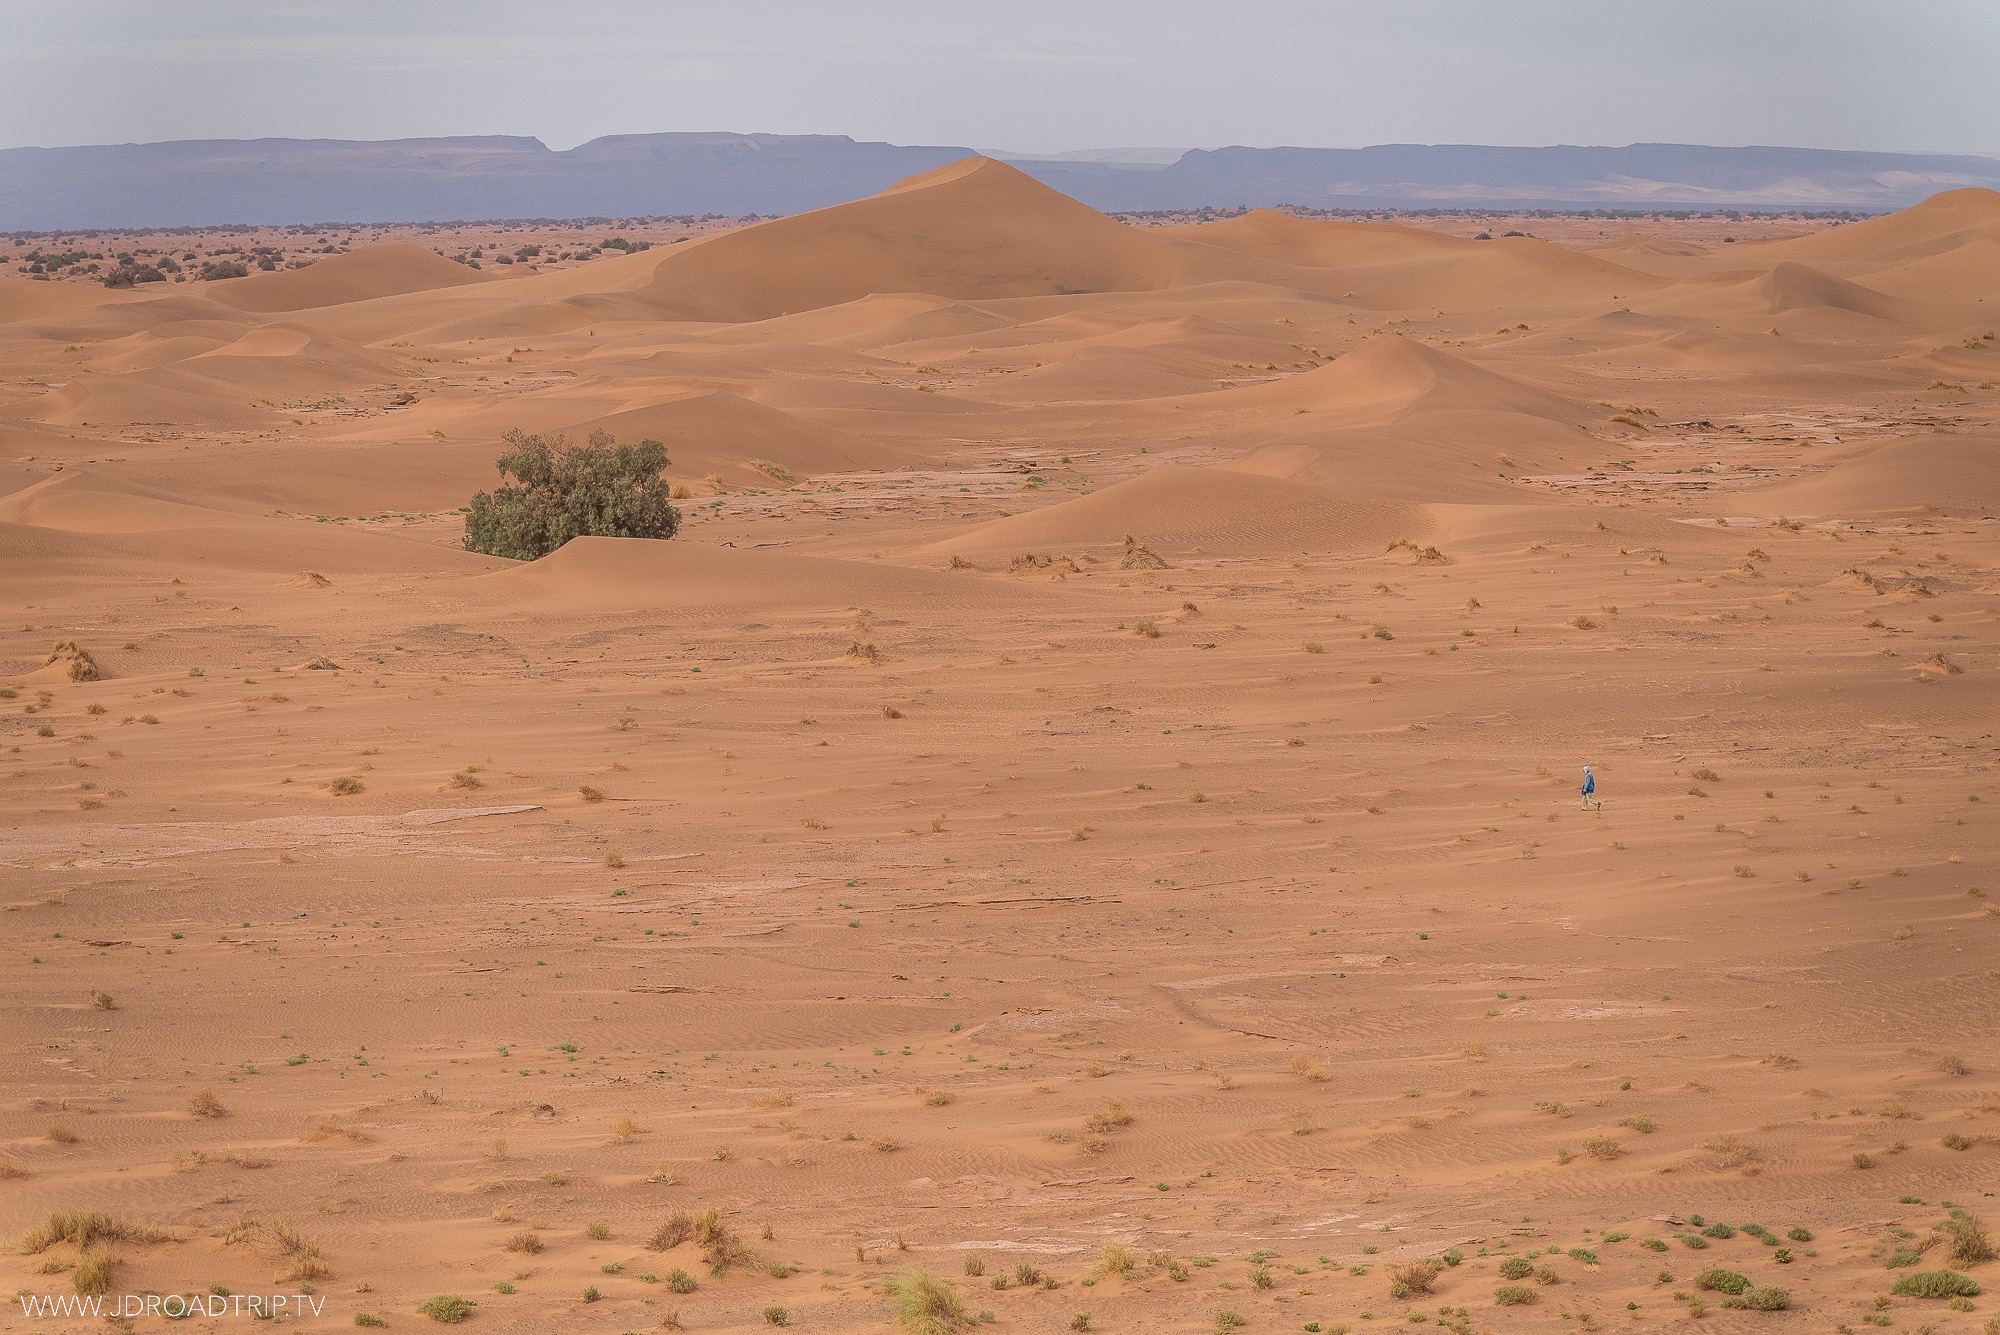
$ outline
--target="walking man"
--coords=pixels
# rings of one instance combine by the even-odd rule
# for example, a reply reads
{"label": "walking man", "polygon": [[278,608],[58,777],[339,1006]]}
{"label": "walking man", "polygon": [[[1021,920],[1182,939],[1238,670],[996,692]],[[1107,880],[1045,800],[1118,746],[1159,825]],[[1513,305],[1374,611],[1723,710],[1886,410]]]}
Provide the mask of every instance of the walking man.
{"label": "walking man", "polygon": [[[1582,810],[1588,811],[1593,805],[1596,786],[1594,776],[1590,767],[1586,765],[1583,772],[1583,780],[1581,788]],[[1597,808],[1601,810],[1601,801],[1594,801]]]}

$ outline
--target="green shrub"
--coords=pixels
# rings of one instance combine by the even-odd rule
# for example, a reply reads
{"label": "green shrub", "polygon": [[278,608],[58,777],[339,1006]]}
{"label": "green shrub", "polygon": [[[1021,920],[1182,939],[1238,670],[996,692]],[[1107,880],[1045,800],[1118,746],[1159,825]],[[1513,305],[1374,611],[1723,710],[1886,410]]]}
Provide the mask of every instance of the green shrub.
{"label": "green shrub", "polygon": [[1750,1287],[1750,1281],[1744,1276],[1738,1273],[1722,1269],[1709,1269],[1698,1274],[1695,1279],[1696,1287],[1706,1290],[1715,1290],[1731,1295],[1740,1295]]}
{"label": "green shrub", "polygon": [[1595,1253],[1580,1247],[1569,1249],[1567,1254],[1570,1258],[1586,1265],[1596,1266],[1599,1262],[1599,1258]]}
{"label": "green shrub", "polygon": [[1784,1311],[1790,1306],[1791,1296],[1788,1290],[1775,1286],[1751,1286],[1737,1296],[1726,1298],[1722,1305],[1727,1308],[1763,1311]]}
{"label": "green shrub", "polygon": [[381,1316],[365,1312],[355,1312],[352,1323],[361,1327],[387,1327],[389,1323]]}
{"label": "green shrub", "polygon": [[1707,1240],[1697,1234],[1687,1233],[1675,1234],[1677,1239],[1690,1249],[1698,1250],[1705,1249],[1708,1245]]}
{"label": "green shrub", "polygon": [[466,518],[464,549],[519,560],[534,560],[554,552],[574,537],[591,536],[668,539],[677,533],[681,515],[668,501],[669,484],[659,473],[669,462],[664,446],[658,441],[619,445],[609,433],[594,430],[585,445],[572,446],[559,434],[548,440],[514,429],[502,436],[509,449],[496,460],[497,470],[519,482],[474,495]]}
{"label": "green shrub", "polygon": [[1803,1243],[1813,1241],[1813,1234],[1803,1226],[1795,1226],[1787,1231],[1786,1237],[1794,1241]]}
{"label": "green shrub", "polygon": [[474,1304],[456,1294],[433,1296],[417,1306],[416,1311],[436,1321],[447,1324],[456,1324],[464,1321],[469,1315]]}
{"label": "green shrub", "polygon": [[1735,1230],[1727,1224],[1718,1222],[1707,1227],[1702,1230],[1704,1236],[1721,1240],[1726,1240],[1732,1237]]}
{"label": "green shrub", "polygon": [[665,1282],[669,1290],[677,1294],[693,1293],[697,1287],[696,1280],[683,1269],[675,1268],[669,1272]]}
{"label": "green shrub", "polygon": [[1533,1262],[1521,1257],[1505,1257],[1499,1264],[1499,1273],[1508,1280],[1518,1280],[1528,1277],[1534,1270]]}
{"label": "green shrub", "polygon": [[1904,1248],[1899,1248],[1886,1258],[1884,1267],[1892,1269],[1913,1267],[1921,1263],[1922,1257],[1920,1252]]}
{"label": "green shrub", "polygon": [[762,1317],[768,1324],[778,1327],[783,1327],[789,1324],[789,1310],[782,1305],[767,1305],[762,1310]]}
{"label": "green shrub", "polygon": [[1494,1298],[1496,1305],[1507,1306],[1531,1305],[1537,1302],[1538,1296],[1535,1290],[1524,1285],[1504,1285],[1496,1288]]}
{"label": "green shrub", "polygon": [[1950,1271],[1930,1271],[1911,1273],[1898,1278],[1891,1289],[1893,1295],[1926,1298],[1973,1297],[1982,1292],[1978,1282],[1967,1276]]}
{"label": "green shrub", "polygon": [[1667,1245],[1663,1240],[1652,1237],[1639,1239],[1638,1245],[1646,1249],[1657,1252],[1664,1252],[1668,1250]]}
{"label": "green shrub", "polygon": [[1225,1335],[1247,1324],[1246,1318],[1232,1309],[1217,1310],[1214,1318],[1217,1335]]}

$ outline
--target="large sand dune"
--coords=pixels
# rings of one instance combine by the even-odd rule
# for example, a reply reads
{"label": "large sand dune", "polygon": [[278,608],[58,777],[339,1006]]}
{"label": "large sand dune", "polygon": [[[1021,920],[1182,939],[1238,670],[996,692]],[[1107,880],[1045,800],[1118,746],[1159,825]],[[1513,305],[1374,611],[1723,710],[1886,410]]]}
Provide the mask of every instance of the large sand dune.
{"label": "large sand dune", "polygon": [[[1257,1331],[1855,1329],[1884,1305],[1891,1328],[1974,1335],[1988,1314],[1889,1292],[1898,1275],[1943,1269],[1948,1208],[2000,1223],[1993,673],[2000,670],[1999,196],[1958,190],[1896,215],[1776,242],[1699,244],[1606,224],[1582,246],[1255,213],[1190,227],[1129,227],[977,157],[852,204],[560,269],[469,268],[417,247],[364,248],[293,271],[114,291],[0,278],[1,908],[10,934],[0,1044],[0,1229],[16,1240],[55,1209],[110,1217],[114,1293],[302,1294],[325,1304],[286,1325],[419,1329],[423,1299],[462,1294],[472,1330],[883,1330],[886,1278],[921,1264],[1004,1331]],[[463,513],[512,429],[665,442],[684,524],[672,542],[584,538],[533,564],[463,551]],[[75,1241],[0,1253],[0,1279],[31,1295],[75,1289]],[[1711,1269],[1790,1291],[1791,1314],[1723,1309]],[[658,1227],[708,1208],[754,1257],[713,1254]],[[6,1331],[98,1330],[102,1321],[21,1316]],[[1518,1307],[1495,1294],[1532,1254]]]}

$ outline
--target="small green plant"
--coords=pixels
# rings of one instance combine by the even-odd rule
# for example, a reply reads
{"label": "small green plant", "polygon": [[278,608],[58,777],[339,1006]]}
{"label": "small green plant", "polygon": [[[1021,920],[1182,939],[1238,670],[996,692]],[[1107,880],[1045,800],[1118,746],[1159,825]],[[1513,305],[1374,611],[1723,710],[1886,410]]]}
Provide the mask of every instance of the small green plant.
{"label": "small green plant", "polygon": [[1781,1311],[1790,1308],[1791,1296],[1789,1290],[1775,1286],[1751,1286],[1738,1295],[1724,1299],[1722,1306],[1726,1308],[1762,1311]]}
{"label": "small green plant", "polygon": [[696,1280],[683,1269],[675,1268],[666,1276],[665,1283],[670,1291],[677,1294],[686,1294],[694,1292],[697,1287]]}
{"label": "small green plant", "polygon": [[1668,1250],[1667,1244],[1663,1240],[1653,1237],[1639,1239],[1638,1246],[1656,1252],[1664,1252]]}
{"label": "small green plant", "polygon": [[1214,1315],[1215,1329],[1218,1335],[1227,1335],[1247,1324],[1247,1319],[1233,1309],[1220,1309]]}
{"label": "small green plant", "polygon": [[455,1294],[433,1296],[417,1306],[416,1311],[436,1321],[446,1324],[456,1324],[465,1321],[475,1304]]}
{"label": "small green plant", "polygon": [[1908,1274],[1898,1278],[1892,1286],[1891,1293],[1898,1296],[1925,1298],[1971,1297],[1979,1295],[1981,1287],[1975,1279],[1950,1271],[1928,1271]]}
{"label": "small green plant", "polygon": [[1535,1290],[1526,1285],[1501,1285],[1495,1290],[1494,1299],[1497,1306],[1522,1306],[1535,1304],[1538,1300],[1538,1295]]}
{"label": "small green plant", "polygon": [[1738,1273],[1718,1268],[1705,1270],[1696,1275],[1695,1284],[1700,1289],[1718,1291],[1732,1295],[1740,1294],[1750,1286],[1750,1281],[1744,1276]]}
{"label": "small green plant", "polygon": [[381,1316],[365,1312],[355,1312],[353,1319],[353,1325],[364,1327],[387,1327],[389,1323]]}

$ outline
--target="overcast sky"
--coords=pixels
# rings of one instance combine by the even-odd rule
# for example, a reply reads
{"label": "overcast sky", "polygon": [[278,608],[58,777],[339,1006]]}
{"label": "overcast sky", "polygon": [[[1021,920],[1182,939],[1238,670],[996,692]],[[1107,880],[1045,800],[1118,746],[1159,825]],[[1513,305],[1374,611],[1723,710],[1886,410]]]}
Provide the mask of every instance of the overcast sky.
{"label": "overcast sky", "polygon": [[471,134],[532,135],[559,149],[608,133],[717,130],[847,134],[856,138],[1034,152],[1119,146],[1359,146],[1376,143],[1600,144],[1648,141],[2000,153],[2000,0],[1200,0],[380,0],[11,0],[0,8],[0,147],[280,136],[372,139]]}

